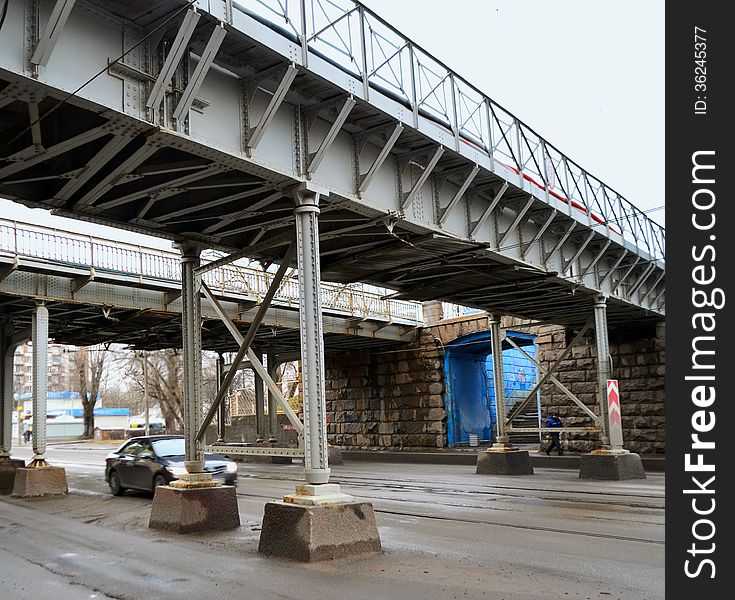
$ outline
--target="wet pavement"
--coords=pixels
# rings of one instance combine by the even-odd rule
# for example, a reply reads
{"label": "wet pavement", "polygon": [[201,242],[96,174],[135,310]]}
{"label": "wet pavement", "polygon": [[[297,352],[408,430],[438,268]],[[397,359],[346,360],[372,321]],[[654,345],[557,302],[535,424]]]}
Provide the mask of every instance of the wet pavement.
{"label": "wet pavement", "polygon": [[[240,464],[237,493],[242,525],[235,531],[179,536],[147,529],[151,494],[129,493],[120,498],[112,497],[104,481],[103,457],[111,447],[69,444],[49,447],[49,462],[66,468],[71,493],[67,498],[30,501],[0,498],[0,581],[3,598],[122,598],[387,598],[487,598],[508,599],[553,598],[642,600],[664,598],[664,476],[655,472],[643,481],[611,482],[580,481],[575,470],[538,469],[532,477],[504,477],[475,475],[473,466],[351,462],[333,467],[333,480],[358,499],[374,502],[384,550],[382,554],[309,565],[260,558],[256,553],[264,502],[291,493],[302,472],[302,465]],[[14,457],[30,458],[30,448],[15,450]]]}

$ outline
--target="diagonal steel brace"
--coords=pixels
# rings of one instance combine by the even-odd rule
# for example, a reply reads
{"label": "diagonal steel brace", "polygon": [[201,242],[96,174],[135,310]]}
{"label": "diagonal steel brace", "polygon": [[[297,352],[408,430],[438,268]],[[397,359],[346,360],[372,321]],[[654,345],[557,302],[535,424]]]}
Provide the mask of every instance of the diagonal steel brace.
{"label": "diagonal steel brace", "polygon": [[292,257],[295,252],[295,244],[291,243],[269,288],[245,336],[241,334],[204,282],[202,282],[202,290],[213,306],[218,315],[223,321],[230,331],[241,345],[217,392],[215,399],[205,417],[197,434],[197,440],[201,440],[208,426],[217,413],[218,408],[231,384],[244,357],[248,355],[252,363],[256,355],[250,351],[250,347],[272,301],[279,288],[288,268]]}
{"label": "diagonal steel brace", "polygon": [[[565,386],[552,374],[548,379],[555,385],[581,409],[597,423],[600,418],[583,403]],[[524,355],[528,359],[536,365],[543,376],[547,371],[536,359],[519,346],[508,336],[504,339],[512,346]]]}
{"label": "diagonal steel brace", "polygon": [[535,385],[525,399],[515,404],[506,420],[506,424],[510,424],[525,408],[536,393],[553,375],[560,364],[564,360],[570,355],[573,348],[592,326],[592,320],[589,318],[585,324],[561,355]]}

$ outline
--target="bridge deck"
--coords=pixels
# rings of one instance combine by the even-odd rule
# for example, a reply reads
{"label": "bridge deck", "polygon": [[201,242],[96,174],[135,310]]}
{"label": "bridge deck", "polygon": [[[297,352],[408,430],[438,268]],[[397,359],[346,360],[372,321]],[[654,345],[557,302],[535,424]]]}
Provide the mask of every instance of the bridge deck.
{"label": "bridge deck", "polygon": [[[51,337],[58,343],[85,345],[112,342],[143,349],[155,349],[181,346],[181,290],[179,257],[174,253],[0,219],[0,306],[3,314],[11,317],[14,334],[29,329],[36,300],[45,300],[50,312]],[[420,305],[407,301],[383,299],[377,291],[326,283],[322,288],[326,353],[383,348],[412,342],[420,322]],[[273,278],[272,272],[240,265],[229,265],[206,272],[204,279],[227,313],[241,328],[247,328]],[[274,352],[282,357],[295,354],[299,346],[296,281],[289,275],[281,285],[255,341],[256,349]],[[203,348],[220,351],[235,351],[237,346],[205,298],[202,306],[204,319]]]}
{"label": "bridge deck", "polygon": [[[400,297],[424,300],[439,298],[506,314],[577,325],[590,315],[592,295],[607,294],[609,325],[660,319],[664,310],[664,231],[625,199],[585,171],[543,138],[360,4],[346,1],[270,2],[196,2],[198,17],[177,0],[154,5],[100,0],[76,4],[67,20],[51,28],[46,6],[31,0],[11,0],[0,44],[0,195],[34,206],[52,208],[61,214],[179,240],[198,240],[208,247],[278,262],[293,235],[291,186],[305,181],[326,191],[320,223],[323,279],[342,283],[362,281],[399,290]],[[72,97],[67,96],[97,71],[104,73]],[[109,69],[122,49],[131,51]]]}

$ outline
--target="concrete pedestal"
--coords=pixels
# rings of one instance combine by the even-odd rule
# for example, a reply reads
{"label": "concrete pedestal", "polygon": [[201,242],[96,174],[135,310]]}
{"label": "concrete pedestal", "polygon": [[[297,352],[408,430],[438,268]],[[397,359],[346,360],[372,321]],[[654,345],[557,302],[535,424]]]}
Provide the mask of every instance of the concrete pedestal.
{"label": "concrete pedestal", "polygon": [[341,449],[337,447],[329,445],[328,448],[328,465],[339,465],[343,464],[343,459]]}
{"label": "concrete pedestal", "polygon": [[149,528],[171,531],[177,533],[190,533],[204,531],[233,529],[241,526],[235,490],[232,486],[177,488],[169,486],[162,486],[157,488],[154,496],[149,523]]}
{"label": "concrete pedestal", "polygon": [[305,562],[311,562],[346,557],[366,553],[381,552],[381,544],[372,504],[365,502],[355,502],[309,506],[276,501],[266,504],[258,552],[265,555]]}
{"label": "concrete pedestal", "polygon": [[0,495],[9,495],[12,493],[14,485],[16,470],[19,468],[25,468],[25,462],[19,459],[3,458],[0,461]]}
{"label": "concrete pedestal", "polygon": [[499,451],[490,449],[490,450],[479,452],[477,461],[476,474],[507,475],[529,475],[534,473],[530,460],[528,451],[515,449]]}
{"label": "concrete pedestal", "polygon": [[58,467],[46,466],[42,467],[20,468],[16,469],[12,496],[22,498],[31,498],[60,495],[64,495],[68,493],[68,489],[65,469]]}
{"label": "concrete pedestal", "polygon": [[594,453],[580,455],[580,478],[598,480],[615,480],[646,479],[640,456],[634,453],[616,454]]}

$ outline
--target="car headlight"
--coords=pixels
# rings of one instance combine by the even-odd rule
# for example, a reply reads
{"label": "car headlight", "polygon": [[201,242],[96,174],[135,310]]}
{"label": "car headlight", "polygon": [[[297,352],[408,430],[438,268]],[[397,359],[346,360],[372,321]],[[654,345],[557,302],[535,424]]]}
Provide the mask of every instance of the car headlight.
{"label": "car headlight", "polygon": [[228,462],[226,467],[226,471],[229,473],[233,473],[237,471],[238,467],[238,465],[234,462]]}
{"label": "car headlight", "polygon": [[186,473],[186,468],[182,467],[171,467],[169,466],[165,469],[174,476],[179,477]]}

